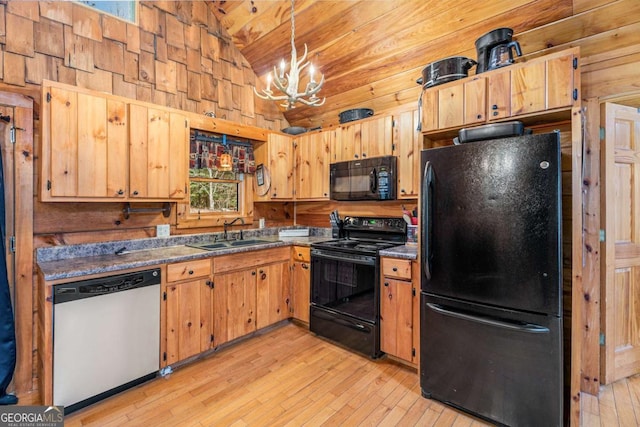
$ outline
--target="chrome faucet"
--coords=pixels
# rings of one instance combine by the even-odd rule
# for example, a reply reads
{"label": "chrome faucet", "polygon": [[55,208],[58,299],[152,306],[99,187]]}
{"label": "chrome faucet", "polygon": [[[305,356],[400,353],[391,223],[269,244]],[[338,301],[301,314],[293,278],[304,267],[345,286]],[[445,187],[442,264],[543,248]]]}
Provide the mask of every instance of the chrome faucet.
{"label": "chrome faucet", "polygon": [[231,221],[232,222],[226,222],[226,220],[223,224],[224,229],[223,238],[225,240],[227,240],[228,236],[227,237],[228,228],[239,220],[241,221],[241,224],[245,224],[244,219],[241,217],[236,217],[236,218]]}

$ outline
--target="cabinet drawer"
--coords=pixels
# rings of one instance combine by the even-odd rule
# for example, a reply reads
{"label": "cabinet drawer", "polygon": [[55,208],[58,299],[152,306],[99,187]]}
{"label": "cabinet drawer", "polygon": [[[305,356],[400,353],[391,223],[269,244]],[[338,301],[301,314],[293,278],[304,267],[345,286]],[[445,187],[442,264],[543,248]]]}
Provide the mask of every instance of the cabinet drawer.
{"label": "cabinet drawer", "polygon": [[200,260],[195,260],[172,264],[167,265],[167,282],[173,282],[186,279],[209,276],[211,273],[211,259],[202,259]]}
{"label": "cabinet drawer", "polygon": [[306,262],[310,262],[310,249],[309,247],[299,246],[295,246],[292,248],[293,252],[293,256],[292,256],[294,261]]}
{"label": "cabinet drawer", "polygon": [[381,258],[381,265],[382,275],[388,277],[392,277],[406,279],[410,280],[412,276],[411,271],[411,260],[392,258]]}

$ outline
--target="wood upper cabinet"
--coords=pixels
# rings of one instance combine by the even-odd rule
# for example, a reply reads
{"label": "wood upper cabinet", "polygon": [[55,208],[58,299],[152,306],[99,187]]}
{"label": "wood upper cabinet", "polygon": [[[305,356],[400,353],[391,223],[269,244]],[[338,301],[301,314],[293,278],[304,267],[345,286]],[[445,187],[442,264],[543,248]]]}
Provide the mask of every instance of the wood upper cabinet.
{"label": "wood upper cabinet", "polygon": [[577,70],[578,48],[573,48],[484,73],[424,90],[422,94],[422,131],[426,133],[495,121],[522,117],[546,111],[572,107],[578,102],[577,85]]}
{"label": "wood upper cabinet", "polygon": [[296,163],[296,185],[295,194],[297,200],[329,200],[329,166],[331,159],[331,148],[335,143],[335,129],[322,132],[317,132],[301,135],[295,141]]}
{"label": "wood upper cabinet", "polygon": [[436,87],[427,90],[423,93],[422,100],[423,131],[452,128],[484,122],[486,118],[486,98],[487,94],[486,79],[482,76],[475,76],[459,84],[451,84],[445,85],[441,88]]}
{"label": "wood upper cabinet", "polygon": [[129,115],[131,122],[137,124],[130,127],[129,168],[130,182],[129,195],[131,199],[155,199],[164,200],[169,199],[178,200],[183,199],[187,195],[189,126],[186,117],[180,114],[163,109],[131,104],[129,108]]}
{"label": "wood upper cabinet", "polygon": [[51,87],[44,90],[43,109],[42,150],[41,201],[125,199],[127,184],[127,137],[128,121],[126,104],[121,101],[56,87]]}
{"label": "wood upper cabinet", "polygon": [[259,329],[273,324],[290,317],[290,297],[289,274],[289,261],[257,267],[257,282],[256,327]]}
{"label": "wood upper cabinet", "polygon": [[332,162],[346,161],[351,160],[383,156],[392,154],[393,134],[393,120],[392,116],[379,116],[353,122],[340,126],[336,131],[336,138],[335,143],[332,149]]}
{"label": "wood upper cabinet", "polygon": [[42,201],[174,201],[183,199],[187,196],[189,127],[186,117],[178,112],[160,107],[156,108],[112,95],[102,94],[47,81],[43,86],[43,100],[40,191],[39,196]]}
{"label": "wood upper cabinet", "polygon": [[291,136],[274,133],[268,135],[268,172],[271,180],[270,199],[279,199],[292,200],[294,193],[294,155],[293,140]]}
{"label": "wood upper cabinet", "polygon": [[394,145],[393,154],[397,156],[397,196],[399,199],[406,198],[414,198],[418,196],[420,181],[420,165],[419,163],[423,137],[418,128],[420,118],[417,109],[400,113],[394,117],[395,122]]}
{"label": "wood upper cabinet", "polygon": [[380,307],[380,345],[382,351],[411,363],[417,364],[419,355],[419,296],[418,287],[412,282],[419,279],[417,263],[410,260],[382,257],[381,262]]}
{"label": "wood upper cabinet", "polygon": [[172,364],[195,355],[210,348],[212,343],[211,274],[211,259],[203,259],[172,264],[167,265],[167,283],[163,292],[164,316],[162,327],[163,338],[161,351],[163,354],[161,358],[163,366]]}
{"label": "wood upper cabinet", "polygon": [[308,324],[310,316],[310,283],[311,279],[310,272],[310,247],[293,246],[291,282],[291,313],[293,318],[299,320]]}

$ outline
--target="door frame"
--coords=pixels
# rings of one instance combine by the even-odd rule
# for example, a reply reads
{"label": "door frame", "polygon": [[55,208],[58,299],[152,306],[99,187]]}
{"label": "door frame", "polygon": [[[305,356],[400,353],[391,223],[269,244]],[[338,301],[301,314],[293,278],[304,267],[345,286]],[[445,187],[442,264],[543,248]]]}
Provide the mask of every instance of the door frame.
{"label": "door frame", "polygon": [[4,147],[12,142],[4,139],[2,141],[4,153],[13,151],[13,158],[5,161],[13,161],[13,183],[10,188],[13,192],[15,249],[14,272],[15,280],[13,292],[15,304],[14,308],[17,348],[17,358],[13,381],[15,394],[22,395],[33,389],[33,343],[34,331],[37,327],[34,317],[33,302],[34,291],[33,285],[34,267],[33,232],[34,166],[33,99],[24,95],[0,91],[0,104],[13,109],[13,116],[7,126],[15,127],[15,142],[12,147]]}

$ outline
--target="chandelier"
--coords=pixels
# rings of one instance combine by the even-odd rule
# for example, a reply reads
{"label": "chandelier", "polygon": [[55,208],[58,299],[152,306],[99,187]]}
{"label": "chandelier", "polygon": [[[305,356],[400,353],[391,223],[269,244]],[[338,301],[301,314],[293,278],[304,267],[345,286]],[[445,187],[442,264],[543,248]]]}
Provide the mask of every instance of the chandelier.
{"label": "chandelier", "polygon": [[[325,98],[320,98],[316,96],[324,83],[324,75],[320,74],[320,81],[316,82],[314,78],[314,67],[309,61],[305,62],[307,55],[307,45],[304,43],[304,54],[298,59],[295,44],[294,0],[291,0],[291,60],[288,72],[285,73],[286,65],[284,59],[281,60],[279,70],[274,65],[273,70],[267,76],[267,88],[260,93],[254,88],[254,93],[261,99],[276,101],[285,101],[279,104],[287,109],[295,108],[295,103],[298,102],[310,106],[322,106],[325,102]],[[309,65],[309,81],[306,86],[304,92],[299,92],[300,72]],[[271,89],[272,83],[282,94],[275,95]]]}

